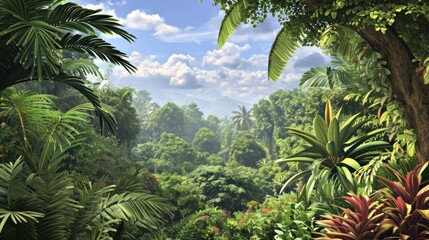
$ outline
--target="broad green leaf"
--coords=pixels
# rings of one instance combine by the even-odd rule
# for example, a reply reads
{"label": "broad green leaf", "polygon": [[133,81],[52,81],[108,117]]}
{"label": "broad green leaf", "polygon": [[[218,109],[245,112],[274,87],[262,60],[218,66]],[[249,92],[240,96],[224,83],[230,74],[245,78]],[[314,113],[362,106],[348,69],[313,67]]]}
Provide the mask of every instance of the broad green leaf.
{"label": "broad green leaf", "polygon": [[339,125],[338,121],[335,117],[333,118],[332,118],[328,128],[328,141],[330,141],[334,143],[335,148],[335,152],[339,153],[338,152],[340,147],[339,144]]}
{"label": "broad green leaf", "polygon": [[292,162],[307,163],[311,163],[310,164],[314,162],[315,160],[314,158],[302,157],[291,157],[293,158],[289,158],[279,159],[274,162],[280,163],[281,162],[289,163]]}
{"label": "broad green leaf", "polygon": [[320,143],[325,144],[328,142],[328,127],[326,123],[323,118],[319,115],[316,115],[313,122],[313,126],[315,133],[317,139]]}
{"label": "broad green leaf", "polygon": [[342,160],[341,163],[356,170],[360,168],[361,167],[359,163],[355,160],[351,158],[346,158]]}
{"label": "broad green leaf", "polygon": [[302,178],[307,175],[311,174],[311,171],[313,170],[306,170],[301,172],[300,172],[296,174],[287,180],[285,184],[284,184],[280,190],[280,193],[282,193],[287,186],[293,182],[294,182]]}
{"label": "broad green leaf", "polygon": [[273,43],[269,54],[268,71],[268,75],[269,79],[273,80],[277,80],[281,75],[287,63],[294,53],[300,46],[298,36],[292,36],[287,32],[286,27],[283,27],[277,35]]}
{"label": "broad green leaf", "polygon": [[335,146],[335,142],[331,141],[330,141],[326,144],[326,148],[330,156],[336,156],[334,157],[338,156],[338,152]]}
{"label": "broad green leaf", "polygon": [[374,142],[370,142],[362,144],[355,148],[353,151],[350,152],[349,151],[347,156],[351,157],[352,158],[357,158],[359,155],[367,153],[372,151],[379,150],[387,149],[391,148],[391,144],[387,142],[383,141],[372,141]]}
{"label": "broad green leaf", "polygon": [[289,129],[288,133],[295,135],[305,140],[306,141],[315,148],[323,155],[323,154],[327,154],[326,147],[321,143],[313,136],[303,131],[295,129]]}
{"label": "broad green leaf", "polygon": [[224,17],[222,21],[220,29],[218,35],[218,48],[222,48],[231,34],[235,31],[238,26],[243,22],[244,18],[242,14],[245,10],[244,0],[239,0],[231,6],[231,7]]}

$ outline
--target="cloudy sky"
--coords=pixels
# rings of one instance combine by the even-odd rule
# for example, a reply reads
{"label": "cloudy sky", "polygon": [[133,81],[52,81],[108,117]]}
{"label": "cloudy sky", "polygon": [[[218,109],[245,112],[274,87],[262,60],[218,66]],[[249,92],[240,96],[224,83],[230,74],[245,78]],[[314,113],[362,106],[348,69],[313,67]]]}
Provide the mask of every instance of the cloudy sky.
{"label": "cloudy sky", "polygon": [[168,90],[209,100],[224,96],[251,103],[255,102],[280,89],[290,89],[296,87],[302,73],[312,67],[327,64],[328,58],[322,54],[320,49],[313,47],[300,48],[289,63],[280,79],[275,82],[268,81],[267,74],[267,56],[272,43],[279,29],[279,25],[274,19],[269,19],[255,29],[247,25],[241,25],[221,50],[217,46],[217,35],[224,13],[220,11],[219,6],[213,6],[211,0],[204,0],[202,4],[195,0],[78,0],[83,6],[94,9],[100,9],[118,18],[128,31],[137,37],[136,41],[131,44],[115,36],[104,36],[107,40],[128,54],[133,64],[138,67],[138,71],[132,75],[128,74],[125,70],[119,67],[114,67],[110,74],[110,81],[118,85],[131,86],[137,89],[157,89]]}

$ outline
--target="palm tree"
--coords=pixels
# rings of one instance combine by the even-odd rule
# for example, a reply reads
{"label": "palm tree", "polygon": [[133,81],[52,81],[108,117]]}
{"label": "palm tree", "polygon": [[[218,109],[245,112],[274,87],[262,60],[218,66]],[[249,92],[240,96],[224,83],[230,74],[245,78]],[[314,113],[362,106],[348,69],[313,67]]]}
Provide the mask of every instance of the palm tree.
{"label": "palm tree", "polygon": [[138,171],[130,176],[125,176],[116,180],[115,184],[109,185],[103,181],[90,181],[87,177],[76,174],[60,171],[60,163],[65,156],[64,151],[83,143],[84,139],[77,130],[80,123],[88,121],[88,111],[94,108],[89,104],[80,105],[64,113],[55,110],[53,105],[52,96],[22,92],[17,92],[12,89],[7,89],[0,98],[0,114],[10,126],[14,126],[18,136],[22,155],[19,159],[0,164],[0,239],[99,239],[121,233],[122,226],[126,223],[132,224],[144,229],[152,229],[157,227],[162,223],[165,216],[171,215],[172,207],[162,198],[144,193],[144,186],[137,181]]}
{"label": "palm tree", "polygon": [[116,34],[130,42],[134,40],[134,36],[123,30],[117,19],[105,14],[100,14],[100,10],[91,10],[74,3],[66,3],[60,0],[1,0],[0,5],[0,57],[1,61],[0,68],[0,94],[6,88],[19,83],[36,80],[61,82],[74,88],[82,94],[93,104],[102,124],[106,123],[112,130],[115,123],[113,117],[103,107],[98,97],[93,90],[86,86],[82,76],[89,73],[98,74],[97,68],[87,57],[97,58],[122,66],[129,72],[135,71],[135,67],[125,59],[126,55],[99,37],[97,33]]}
{"label": "palm tree", "polygon": [[252,127],[253,124],[252,109],[247,110],[245,106],[239,106],[239,111],[233,111],[234,115],[235,114],[232,118],[235,129],[240,130],[238,131],[243,130],[243,131],[248,130]]}

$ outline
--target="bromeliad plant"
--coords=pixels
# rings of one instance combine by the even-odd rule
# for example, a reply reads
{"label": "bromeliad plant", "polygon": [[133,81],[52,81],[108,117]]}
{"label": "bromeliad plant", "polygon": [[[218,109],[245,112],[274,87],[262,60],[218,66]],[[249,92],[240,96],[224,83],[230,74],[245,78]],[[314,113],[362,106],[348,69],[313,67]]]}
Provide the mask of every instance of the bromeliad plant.
{"label": "bromeliad plant", "polygon": [[393,235],[397,236],[401,239],[429,239],[429,185],[422,183],[422,173],[427,168],[428,163],[424,164],[419,164],[404,177],[397,171],[386,164],[386,168],[396,175],[400,182],[401,183],[395,182],[386,178],[379,176],[379,181],[390,190],[381,192],[387,200],[386,203],[388,207],[386,209],[387,220],[385,225],[393,229]]}
{"label": "bromeliad plant", "polygon": [[282,191],[290,184],[301,178],[309,176],[307,183],[303,187],[301,193],[301,199],[308,204],[313,190],[317,182],[326,181],[331,179],[338,190],[345,190],[357,193],[359,185],[352,174],[357,169],[366,164],[379,154],[379,151],[390,147],[390,144],[384,141],[367,141],[385,131],[385,129],[378,129],[366,134],[358,135],[357,131],[368,121],[358,121],[359,113],[351,117],[343,124],[339,124],[340,111],[333,117],[332,108],[328,98],[325,109],[325,118],[323,119],[320,115],[316,115],[313,122],[314,133],[310,133],[294,128],[287,128],[289,134],[297,136],[306,141],[310,146],[299,152],[282,159],[277,160],[277,162],[309,164],[309,168],[292,176],[283,186]]}
{"label": "bromeliad plant", "polygon": [[[345,208],[341,208],[343,212],[342,216],[337,215],[323,216],[326,220],[319,221],[318,224],[325,227],[324,232],[319,234],[323,236],[318,240],[333,239],[347,239],[351,240],[366,239],[419,239],[417,240],[429,239],[429,185],[422,184],[422,172],[427,168],[428,164],[418,165],[404,177],[397,171],[389,166],[385,166],[398,177],[400,183],[379,176],[378,179],[386,187],[376,196],[369,198],[363,195],[357,196],[353,194],[344,198],[352,206],[353,210]],[[374,201],[376,197],[382,199],[379,201]]]}
{"label": "bromeliad plant", "polygon": [[352,206],[353,210],[342,207],[344,213],[343,216],[337,215],[322,215],[326,220],[319,221],[318,224],[325,227],[325,232],[317,234],[324,236],[316,239],[318,240],[337,239],[354,240],[369,239],[382,239],[387,233],[388,228],[381,223],[384,221],[384,214],[382,211],[382,203],[373,200],[375,199],[366,197],[368,196],[351,194],[348,196],[342,197]]}

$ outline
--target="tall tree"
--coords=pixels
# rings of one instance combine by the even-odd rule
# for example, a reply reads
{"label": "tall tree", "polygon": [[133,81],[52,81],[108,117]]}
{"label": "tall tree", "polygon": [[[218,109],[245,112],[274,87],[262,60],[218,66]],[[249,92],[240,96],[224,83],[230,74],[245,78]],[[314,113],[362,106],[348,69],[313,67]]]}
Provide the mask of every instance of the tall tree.
{"label": "tall tree", "polygon": [[134,40],[134,36],[123,30],[117,19],[111,16],[99,13],[102,10],[91,10],[74,3],[57,0],[2,0],[0,4],[0,57],[1,61],[0,68],[0,93],[6,88],[19,83],[37,80],[57,81],[75,88],[89,100],[94,106],[102,124],[107,122],[111,128],[115,123],[113,117],[106,112],[94,91],[85,85],[85,81],[81,76],[88,73],[97,74],[98,70],[95,65],[87,59],[78,58],[82,54],[123,66],[128,72],[132,72],[136,69],[129,61],[125,59],[126,55],[98,36],[99,32],[107,34],[116,34],[130,42]]}
{"label": "tall tree", "polygon": [[155,123],[155,126],[158,130],[156,135],[160,136],[162,132],[172,133],[177,135],[183,137],[185,125],[185,117],[184,110],[175,104],[173,103],[168,103],[162,107],[155,112],[151,122]]}
{"label": "tall tree", "polygon": [[234,116],[232,117],[233,123],[233,124],[237,130],[249,130],[252,126],[253,124],[252,109],[246,110],[248,109],[244,106],[239,106],[239,111],[233,111]]}
{"label": "tall tree", "polygon": [[366,0],[350,1],[340,0],[322,1],[318,0],[306,1],[300,1],[288,0],[284,1],[214,0],[214,4],[221,4],[221,7],[227,11],[219,33],[219,45],[221,46],[225,43],[227,38],[241,22],[256,24],[264,21],[269,13],[277,16],[282,27],[273,44],[269,57],[268,70],[270,79],[278,79],[295,50],[301,45],[317,45],[323,33],[329,33],[328,29],[335,29],[340,26],[349,28],[355,31],[368,43],[371,48],[380,53],[381,57],[390,73],[390,80],[393,92],[398,101],[404,109],[409,125],[414,129],[417,139],[416,149],[419,161],[424,162],[429,160],[429,124],[423,124],[429,121],[429,85],[427,84],[429,77],[428,71],[429,39],[426,34],[429,30],[429,14],[427,10],[429,6],[428,1],[418,0],[407,1],[403,0],[396,1],[390,0],[381,2],[376,0]]}

